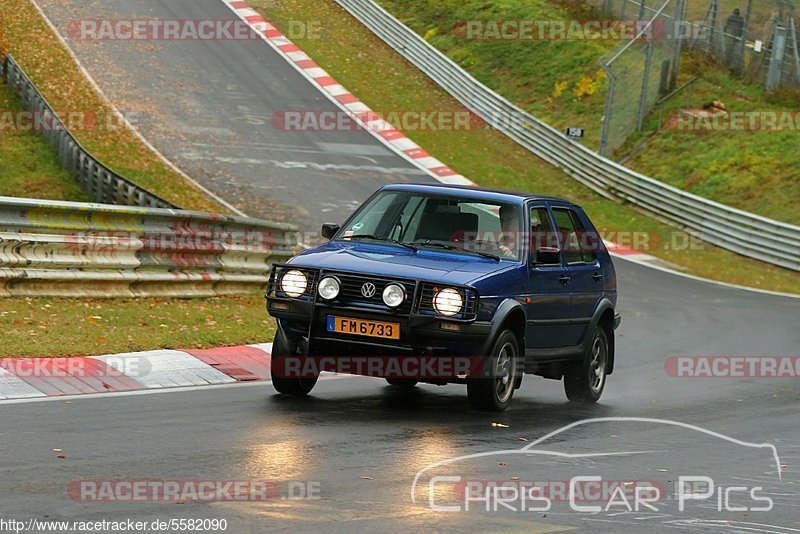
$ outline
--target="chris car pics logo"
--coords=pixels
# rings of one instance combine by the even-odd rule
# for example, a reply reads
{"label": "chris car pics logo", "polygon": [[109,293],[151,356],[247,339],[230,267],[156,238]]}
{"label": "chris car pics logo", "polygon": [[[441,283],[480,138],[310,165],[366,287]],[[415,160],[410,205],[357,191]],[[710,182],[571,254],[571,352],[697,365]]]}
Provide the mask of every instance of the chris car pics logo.
{"label": "chris car pics logo", "polygon": [[[442,513],[479,511],[483,512],[524,513],[560,512],[584,514],[629,512],[659,514],[670,512],[691,514],[710,508],[721,514],[772,511],[776,485],[785,485],[782,476],[782,465],[775,446],[769,443],[750,443],[687,423],[660,419],[629,417],[608,417],[577,421],[547,434],[518,449],[491,451],[451,458],[430,464],[416,473],[411,489],[412,502]],[[576,452],[577,444],[570,445],[570,452],[542,448],[547,440],[558,446],[583,439],[580,432],[592,432],[587,425],[622,424],[658,425],[671,436],[680,434],[691,448],[688,453],[676,446],[671,449],[660,439],[654,441],[652,450],[624,450]],[[752,478],[731,473],[729,462],[736,468],[754,469]],[[719,459],[724,459],[725,469],[719,470]],[[655,470],[652,466],[660,464],[667,468]],[[615,444],[624,439],[615,435]],[[633,442],[641,444],[639,434],[637,438]]]}

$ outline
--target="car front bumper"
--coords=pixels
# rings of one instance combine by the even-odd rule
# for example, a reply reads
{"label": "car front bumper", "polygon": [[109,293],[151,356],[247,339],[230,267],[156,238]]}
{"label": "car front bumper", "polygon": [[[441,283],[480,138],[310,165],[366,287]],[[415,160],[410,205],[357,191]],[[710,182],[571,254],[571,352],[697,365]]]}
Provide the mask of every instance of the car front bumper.
{"label": "car front bumper", "polygon": [[[485,346],[492,330],[492,323],[487,321],[449,321],[443,318],[417,315],[396,315],[353,308],[330,307],[300,300],[268,299],[267,308],[270,314],[280,321],[281,327],[289,337],[304,344],[309,355],[344,356],[368,352],[377,355],[389,354],[424,355],[436,354],[466,356],[480,356],[485,354]],[[327,328],[329,316],[393,323],[400,325],[400,340],[330,332]]]}

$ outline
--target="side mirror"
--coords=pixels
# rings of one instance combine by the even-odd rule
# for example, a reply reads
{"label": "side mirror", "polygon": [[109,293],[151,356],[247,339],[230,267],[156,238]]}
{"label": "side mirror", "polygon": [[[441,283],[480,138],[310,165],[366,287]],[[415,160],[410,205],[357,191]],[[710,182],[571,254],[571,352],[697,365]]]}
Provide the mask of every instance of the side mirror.
{"label": "side mirror", "polygon": [[552,247],[541,247],[536,250],[533,259],[533,264],[561,264],[560,251],[558,248]]}
{"label": "side mirror", "polygon": [[321,234],[323,238],[330,240],[340,229],[340,225],[332,223],[323,223],[321,230]]}

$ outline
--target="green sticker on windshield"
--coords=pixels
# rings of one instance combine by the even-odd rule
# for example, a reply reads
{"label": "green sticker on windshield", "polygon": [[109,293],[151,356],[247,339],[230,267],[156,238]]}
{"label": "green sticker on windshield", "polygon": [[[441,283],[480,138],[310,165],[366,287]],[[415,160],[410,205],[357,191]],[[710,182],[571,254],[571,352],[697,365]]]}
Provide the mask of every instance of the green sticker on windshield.
{"label": "green sticker on windshield", "polygon": [[360,222],[358,223],[356,223],[352,228],[352,230],[356,231],[362,229],[364,226],[364,224]]}

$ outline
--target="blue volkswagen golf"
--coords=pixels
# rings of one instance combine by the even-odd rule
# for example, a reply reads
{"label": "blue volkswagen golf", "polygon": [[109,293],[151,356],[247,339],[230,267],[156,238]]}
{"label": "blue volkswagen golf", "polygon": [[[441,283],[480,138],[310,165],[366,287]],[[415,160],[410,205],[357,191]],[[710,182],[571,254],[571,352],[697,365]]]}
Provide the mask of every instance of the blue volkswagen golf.
{"label": "blue volkswagen golf", "polygon": [[279,323],[272,354],[272,384],[280,394],[308,395],[323,370],[384,377],[395,387],[414,387],[418,382],[466,384],[470,403],[476,410],[506,410],[525,373],[563,381],[567,397],[573,401],[591,403],[598,401],[614,368],[617,290],[615,271],[610,256],[582,208],[557,198],[445,185],[396,184],[381,188],[343,224],[323,224],[322,235],[329,242],[305,251],[272,270],[267,291],[267,310]]}

